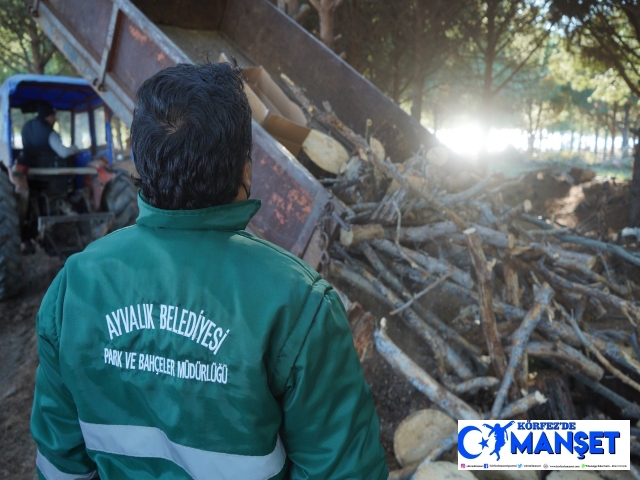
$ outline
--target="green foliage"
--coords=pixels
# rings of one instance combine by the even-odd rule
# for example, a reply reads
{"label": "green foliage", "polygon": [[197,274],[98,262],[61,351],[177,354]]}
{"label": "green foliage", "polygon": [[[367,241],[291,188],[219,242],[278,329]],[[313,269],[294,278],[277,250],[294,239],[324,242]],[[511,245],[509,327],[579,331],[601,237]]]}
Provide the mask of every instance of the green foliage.
{"label": "green foliage", "polygon": [[0,81],[15,73],[58,74],[73,74],[73,70],[66,60],[60,54],[52,43],[44,34],[30,16],[27,9],[26,4],[23,0],[0,0]]}

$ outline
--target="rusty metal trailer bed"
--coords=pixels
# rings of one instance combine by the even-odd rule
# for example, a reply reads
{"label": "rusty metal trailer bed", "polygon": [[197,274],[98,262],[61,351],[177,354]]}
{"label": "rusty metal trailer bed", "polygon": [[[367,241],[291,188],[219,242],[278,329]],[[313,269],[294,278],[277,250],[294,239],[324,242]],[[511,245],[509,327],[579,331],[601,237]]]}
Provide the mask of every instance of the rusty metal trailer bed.
{"label": "rusty metal trailer bed", "polygon": [[[305,88],[310,99],[318,105],[328,99],[339,117],[354,130],[362,132],[368,118],[376,127],[376,137],[382,141],[393,158],[406,158],[421,145],[429,146],[436,142],[434,137],[337,56],[266,0],[24,0],[38,24],[70,61],[82,76],[89,80],[113,112],[129,125],[133,112],[135,93],[144,80],[163,68],[184,62],[217,61],[221,52],[233,55],[242,66],[263,65],[277,80],[283,72],[297,84]],[[331,213],[334,203],[325,189],[300,163],[259,125],[253,122],[254,189],[256,198],[262,198],[263,207],[250,224],[250,229],[259,236],[275,243],[317,267],[321,262],[323,239],[322,225]],[[335,227],[334,218],[327,221]]]}

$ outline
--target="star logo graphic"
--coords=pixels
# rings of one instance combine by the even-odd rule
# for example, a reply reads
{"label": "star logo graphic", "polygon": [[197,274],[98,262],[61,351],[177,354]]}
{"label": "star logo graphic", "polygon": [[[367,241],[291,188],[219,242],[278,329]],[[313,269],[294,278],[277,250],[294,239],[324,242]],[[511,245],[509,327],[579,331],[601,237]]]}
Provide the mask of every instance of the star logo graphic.
{"label": "star logo graphic", "polygon": [[485,447],[488,447],[488,439],[486,439],[482,438],[482,441],[479,443],[482,447],[483,450]]}

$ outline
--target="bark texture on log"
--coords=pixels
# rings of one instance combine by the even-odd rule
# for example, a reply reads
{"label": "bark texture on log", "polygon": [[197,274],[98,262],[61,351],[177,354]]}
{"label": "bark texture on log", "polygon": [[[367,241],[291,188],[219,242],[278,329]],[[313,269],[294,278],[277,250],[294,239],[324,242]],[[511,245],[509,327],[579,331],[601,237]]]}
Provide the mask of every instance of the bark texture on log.
{"label": "bark texture on log", "polygon": [[470,275],[464,271],[442,261],[429,256],[423,253],[419,253],[404,247],[399,247],[395,244],[387,240],[374,239],[370,242],[376,249],[389,255],[398,260],[402,260],[407,257],[418,265],[422,267],[430,274],[443,275],[451,271],[451,279],[463,287],[470,288],[474,287],[474,282]]}
{"label": "bark texture on log", "polygon": [[386,333],[384,327],[374,333],[376,348],[395,370],[399,372],[406,378],[420,391],[426,395],[434,403],[449,415],[455,419],[473,420],[480,419],[480,415],[466,403],[445,388],[423,370],[396,346]]}
{"label": "bark texture on log", "polygon": [[476,273],[477,283],[482,321],[482,325],[491,361],[498,378],[503,380],[506,370],[507,364],[503,348],[497,330],[495,313],[493,307],[493,290],[492,286],[493,276],[493,266],[488,264],[477,232],[473,228],[464,231],[467,241],[469,250]]}
{"label": "bark texture on log", "polygon": [[573,348],[560,341],[555,342],[529,342],[527,345],[527,352],[530,356],[548,361],[558,368],[562,371],[568,373],[580,373],[596,381],[601,380],[604,374],[604,369],[599,365],[583,355],[580,351]]}
{"label": "bark texture on log", "polygon": [[506,289],[507,297],[507,302],[515,307],[520,308],[520,288],[519,284],[518,273],[516,269],[509,263],[505,263],[503,269],[505,280]]}
{"label": "bark texture on log", "polygon": [[502,384],[496,396],[491,412],[491,418],[495,420],[501,411],[517,369],[526,353],[526,348],[529,338],[541,319],[554,294],[554,292],[548,284],[543,284],[536,294],[534,305],[527,315],[518,329],[513,335],[512,346],[509,362],[503,380]]}

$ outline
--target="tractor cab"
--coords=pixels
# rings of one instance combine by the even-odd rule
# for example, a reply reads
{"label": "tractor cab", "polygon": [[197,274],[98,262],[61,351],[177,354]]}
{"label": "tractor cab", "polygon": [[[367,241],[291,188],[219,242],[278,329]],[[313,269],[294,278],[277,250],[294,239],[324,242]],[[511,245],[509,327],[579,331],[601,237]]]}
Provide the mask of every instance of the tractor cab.
{"label": "tractor cab", "polygon": [[[23,251],[31,249],[39,242],[49,254],[64,257],[81,250],[90,242],[113,230],[133,223],[137,215],[136,190],[127,172],[114,169],[110,121],[111,113],[101,98],[85,80],[77,78],[39,75],[18,75],[8,78],[0,88],[0,199],[0,222],[15,214],[19,226],[18,241]],[[76,146],[77,152],[63,158],[53,152],[34,157],[32,153],[25,155],[22,133],[25,124],[36,117],[42,104],[50,104],[56,111],[57,120],[53,127],[64,147]],[[15,199],[16,211],[12,213],[11,198]],[[0,268],[4,254],[0,246]]]}
{"label": "tractor cab", "polygon": [[37,116],[38,108],[43,101],[51,105],[57,110],[58,120],[54,128],[60,135],[63,143],[67,146],[75,145],[81,153],[74,158],[75,167],[84,167],[96,158],[101,158],[110,166],[113,162],[113,152],[111,139],[110,114],[102,99],[85,80],[80,78],[37,75],[16,75],[5,81],[0,90],[1,117],[0,122],[0,133],[2,137],[0,144],[0,158],[8,168],[20,161],[23,145],[21,134],[22,128],[27,121]]}

